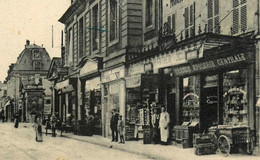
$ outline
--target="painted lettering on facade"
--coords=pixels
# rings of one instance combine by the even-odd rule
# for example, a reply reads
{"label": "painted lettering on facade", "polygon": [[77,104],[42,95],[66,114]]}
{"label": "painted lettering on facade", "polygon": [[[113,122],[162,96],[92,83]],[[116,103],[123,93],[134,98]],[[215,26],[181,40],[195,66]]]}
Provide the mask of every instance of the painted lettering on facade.
{"label": "painted lettering on facade", "polygon": [[212,69],[220,67],[222,67],[233,64],[241,62],[243,62],[247,61],[246,55],[243,53],[239,53],[241,54],[238,54],[222,58],[214,59],[216,60],[211,60],[199,63],[191,64],[175,68],[173,68],[174,73],[178,75],[183,74],[191,73],[195,71],[200,71]]}

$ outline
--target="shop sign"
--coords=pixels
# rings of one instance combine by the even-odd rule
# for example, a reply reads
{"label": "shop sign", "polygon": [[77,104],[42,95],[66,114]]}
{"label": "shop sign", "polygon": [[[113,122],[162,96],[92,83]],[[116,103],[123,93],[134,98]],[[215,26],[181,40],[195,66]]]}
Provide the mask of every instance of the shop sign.
{"label": "shop sign", "polygon": [[103,73],[102,74],[101,80],[103,84],[104,83],[112,81],[117,80],[124,77],[124,73],[125,73],[124,67],[121,67],[116,69],[108,71],[107,71]]}
{"label": "shop sign", "polygon": [[161,55],[156,57],[152,59],[152,62],[154,66],[154,68],[161,68],[169,66],[171,66],[179,64],[186,62],[186,54],[184,50],[179,50],[181,51],[174,51],[168,54]]}
{"label": "shop sign", "polygon": [[173,68],[175,75],[180,75],[192,73],[194,72],[208,70],[231,65],[243,62],[245,62],[248,60],[245,54],[244,53],[240,53],[230,56],[221,58],[217,58],[215,59],[202,62],[194,63],[190,63],[190,64],[179,67]]}
{"label": "shop sign", "polygon": [[127,77],[126,80],[126,88],[133,88],[141,86],[141,74],[136,76],[131,77]]}

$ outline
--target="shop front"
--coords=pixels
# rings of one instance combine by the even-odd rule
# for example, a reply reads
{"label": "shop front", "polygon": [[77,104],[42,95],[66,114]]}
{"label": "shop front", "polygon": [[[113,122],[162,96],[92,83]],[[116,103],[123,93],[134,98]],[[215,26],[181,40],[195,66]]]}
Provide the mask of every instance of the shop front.
{"label": "shop front", "polygon": [[[248,126],[251,130],[255,130],[255,80],[254,76],[255,62],[255,53],[251,45],[245,45],[236,46],[222,47],[205,51],[203,58],[201,58],[189,61],[187,63],[162,69],[162,71],[165,77],[171,77],[170,79],[174,81],[175,87],[172,89],[175,95],[175,112],[174,116],[176,120],[175,134],[176,140],[181,139],[183,142],[183,138],[189,139],[187,146],[192,146],[192,134],[197,132],[208,132],[209,129],[214,126],[219,126],[223,127],[234,126],[238,127],[243,126]],[[194,133],[187,134],[187,138],[178,131],[186,127],[189,128],[192,124],[194,128],[198,127],[198,130],[195,129],[187,131]]]}
{"label": "shop front", "polygon": [[101,91],[100,82],[101,84],[100,76],[101,74],[99,70],[102,69],[101,65],[102,61],[101,57],[96,59],[88,59],[85,63],[85,64],[80,71],[81,91],[81,95],[82,104],[80,108],[81,126],[87,130],[89,131],[79,131],[83,134],[91,135],[94,134],[101,135],[102,133],[101,118]]}
{"label": "shop front", "polygon": [[77,103],[76,101],[77,97],[76,93],[77,78],[72,78],[56,83],[55,87],[54,87],[55,89],[58,93],[58,102],[59,108],[58,106],[59,112],[59,117],[63,123],[64,122],[70,126],[74,126],[77,118]]}
{"label": "shop front", "polygon": [[151,117],[154,109],[159,109],[158,98],[158,74],[153,74],[149,73],[151,74],[139,74],[132,76],[126,77],[126,140],[132,140],[137,138],[141,138],[148,139],[145,137],[143,137],[144,133],[144,130],[150,130],[151,124]]}
{"label": "shop front", "polygon": [[101,77],[101,81],[102,87],[101,85],[101,90],[102,100],[101,98],[102,106],[102,135],[106,137],[111,135],[110,125],[111,111],[116,110],[119,114],[123,116],[123,119],[125,119],[125,68],[124,66],[120,66],[120,67],[109,70],[102,72]]}

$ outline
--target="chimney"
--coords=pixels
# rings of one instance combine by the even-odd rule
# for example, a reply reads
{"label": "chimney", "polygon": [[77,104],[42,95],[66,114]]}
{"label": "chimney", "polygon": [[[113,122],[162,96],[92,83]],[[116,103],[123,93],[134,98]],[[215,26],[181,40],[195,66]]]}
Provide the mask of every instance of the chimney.
{"label": "chimney", "polygon": [[30,45],[30,41],[28,40],[26,40],[26,46],[29,46]]}

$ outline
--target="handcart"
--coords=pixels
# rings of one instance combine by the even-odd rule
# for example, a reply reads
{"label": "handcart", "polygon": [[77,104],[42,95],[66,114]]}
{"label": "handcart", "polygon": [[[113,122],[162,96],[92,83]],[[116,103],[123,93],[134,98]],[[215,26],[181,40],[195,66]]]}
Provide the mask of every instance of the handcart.
{"label": "handcart", "polygon": [[250,129],[250,127],[246,126],[233,126],[223,125],[219,125],[216,127],[211,127],[209,130],[209,132],[214,132],[215,134],[215,138],[217,146],[218,144],[218,149],[220,153],[224,156],[228,156],[232,151],[234,153],[239,151],[239,149],[241,149],[246,153],[250,155],[254,152],[253,151],[255,144],[255,131]]}

